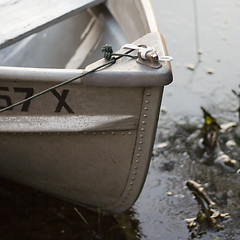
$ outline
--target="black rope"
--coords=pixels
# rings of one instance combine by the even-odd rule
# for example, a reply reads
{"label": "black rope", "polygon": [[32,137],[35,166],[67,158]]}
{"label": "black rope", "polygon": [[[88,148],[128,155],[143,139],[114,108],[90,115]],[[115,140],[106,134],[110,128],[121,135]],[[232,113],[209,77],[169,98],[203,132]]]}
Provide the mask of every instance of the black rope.
{"label": "black rope", "polygon": [[139,58],[136,56],[134,56],[127,54],[113,53],[113,50],[111,45],[107,44],[102,47],[102,51],[104,54],[104,58],[108,60],[110,60],[114,58],[113,56],[126,57],[135,58]]}
{"label": "black rope", "polygon": [[[108,60],[109,61],[89,71],[83,73],[77,76],[70,79],[64,81],[51,87],[40,92],[30,97],[18,102],[0,109],[0,113],[1,113],[12,108],[20,105],[26,102],[36,98],[42,95],[60,87],[70,83],[89,74],[106,67],[109,66],[110,66],[117,62],[116,61],[122,57],[126,56],[129,57],[135,57],[127,54],[133,50],[131,50],[129,51],[124,54],[114,54],[112,49],[111,45],[106,44],[102,49],[102,52],[104,52],[104,58]],[[118,57],[113,57],[113,55],[117,56]]]}

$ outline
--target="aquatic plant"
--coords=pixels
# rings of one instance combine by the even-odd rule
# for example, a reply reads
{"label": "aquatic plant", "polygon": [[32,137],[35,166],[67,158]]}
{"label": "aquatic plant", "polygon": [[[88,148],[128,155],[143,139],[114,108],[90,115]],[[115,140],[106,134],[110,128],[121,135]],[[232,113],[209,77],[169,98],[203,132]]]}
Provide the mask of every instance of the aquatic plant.
{"label": "aquatic plant", "polygon": [[191,192],[195,197],[200,207],[199,212],[198,212],[196,217],[192,218],[186,220],[188,224],[189,231],[191,232],[191,238],[201,237],[200,236],[205,233],[205,230],[209,229],[213,229],[217,231],[224,229],[224,226],[222,222],[230,217],[228,213],[221,213],[213,208],[215,204],[210,198],[202,186],[196,182],[192,180],[187,180],[186,185]]}
{"label": "aquatic plant", "polygon": [[[239,106],[237,110],[238,114],[239,122],[240,120],[240,92],[238,93],[234,90],[232,90],[233,94],[236,96],[237,96],[239,102]],[[239,87],[240,89],[240,84]]]}
{"label": "aquatic plant", "polygon": [[204,149],[208,157],[212,156],[217,145],[218,135],[218,133],[221,128],[220,126],[215,119],[205,108],[201,107],[202,110],[204,115],[204,123],[201,130],[203,138],[203,142]]}

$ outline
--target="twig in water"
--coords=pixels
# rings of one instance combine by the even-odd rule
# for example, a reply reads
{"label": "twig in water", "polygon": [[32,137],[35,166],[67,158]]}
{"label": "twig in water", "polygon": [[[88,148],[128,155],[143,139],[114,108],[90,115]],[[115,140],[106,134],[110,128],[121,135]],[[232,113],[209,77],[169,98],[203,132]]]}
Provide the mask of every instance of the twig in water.
{"label": "twig in water", "polygon": [[[236,97],[237,95],[237,97],[239,101],[239,106],[237,110],[238,114],[239,122],[240,120],[240,92],[238,93],[234,90],[231,91],[233,92]],[[239,86],[240,88],[240,85]]]}
{"label": "twig in water", "polygon": [[197,66],[201,61],[201,54],[200,47],[199,34],[199,30],[198,25],[199,27],[198,18],[198,13],[197,4],[196,0],[193,0],[194,15],[194,19],[195,33],[196,50],[197,54]]}
{"label": "twig in water", "polygon": [[199,237],[204,233],[206,229],[210,228],[214,229],[218,231],[222,229],[224,229],[224,225],[220,222],[230,217],[228,213],[222,213],[212,208],[215,204],[209,197],[202,186],[194,181],[192,180],[187,180],[186,185],[195,197],[197,201],[200,206],[200,209],[197,215],[197,217],[185,220],[187,221],[189,230],[191,233],[192,238]]}
{"label": "twig in water", "polygon": [[87,221],[82,215],[79,210],[75,207],[74,209],[81,218],[86,225],[90,228],[90,227]]}

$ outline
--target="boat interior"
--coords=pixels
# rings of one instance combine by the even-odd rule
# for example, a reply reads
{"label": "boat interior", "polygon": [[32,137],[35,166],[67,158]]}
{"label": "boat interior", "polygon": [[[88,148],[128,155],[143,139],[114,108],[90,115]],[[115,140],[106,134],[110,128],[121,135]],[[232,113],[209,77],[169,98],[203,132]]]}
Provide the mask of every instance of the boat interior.
{"label": "boat interior", "polygon": [[[44,27],[36,27],[43,25],[42,20],[38,20],[34,30],[27,32],[22,32],[14,36],[10,42],[3,39],[0,45],[0,66],[26,67],[49,68],[67,68],[69,69],[84,68],[91,63],[100,59],[104,56],[101,51],[101,47],[106,44],[111,44],[115,52],[123,45],[133,41],[149,32],[148,26],[144,26],[146,20],[145,11],[143,7],[143,2],[148,6],[148,1],[129,1],[123,0],[119,1],[113,0],[109,0],[105,2],[101,1],[93,1],[100,4],[89,8],[87,3],[79,9],[79,12],[69,13],[65,20],[60,19],[55,23],[51,23],[52,19],[47,19],[44,23]],[[29,19],[34,16],[30,15]],[[19,28],[23,27],[20,24]]]}

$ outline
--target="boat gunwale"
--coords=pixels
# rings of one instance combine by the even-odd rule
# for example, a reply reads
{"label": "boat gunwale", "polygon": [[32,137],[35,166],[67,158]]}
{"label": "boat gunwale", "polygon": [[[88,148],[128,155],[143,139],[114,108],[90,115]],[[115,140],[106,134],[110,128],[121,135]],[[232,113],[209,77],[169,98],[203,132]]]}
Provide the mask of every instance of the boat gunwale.
{"label": "boat gunwale", "polygon": [[[77,84],[81,86],[114,87],[147,87],[154,86],[156,87],[168,85],[172,82],[172,78],[171,65],[167,62],[161,62],[162,67],[158,69],[155,69],[137,64],[129,66],[125,63],[125,68],[119,68],[124,64],[115,64],[109,69],[105,69],[102,71],[95,72],[83,78],[79,77],[73,84]],[[0,81],[37,81],[58,83],[80,75],[87,72],[90,65],[85,69],[63,69],[22,67],[0,66]],[[160,48],[157,53],[163,56],[167,55],[165,43],[161,34],[159,33],[157,24],[150,1],[151,0],[133,0],[132,3],[138,11],[138,19],[134,19],[140,22],[144,25],[142,30],[147,34],[154,34],[158,35],[153,37],[159,38],[155,41],[160,41]],[[99,3],[106,2],[104,3],[119,25],[122,16],[118,16],[119,13],[115,11],[117,7],[116,3],[119,4],[119,0],[112,0],[102,1]],[[99,65],[107,62],[102,59],[93,64],[95,67],[98,62]],[[130,60],[127,62],[131,63],[136,60]],[[140,37],[137,32],[135,37]],[[118,52],[125,53],[122,49]],[[122,29],[126,32],[130,29]],[[136,32],[141,31],[137,28]],[[131,11],[131,9],[126,9],[127,11]],[[92,5],[94,3],[90,1]]]}

